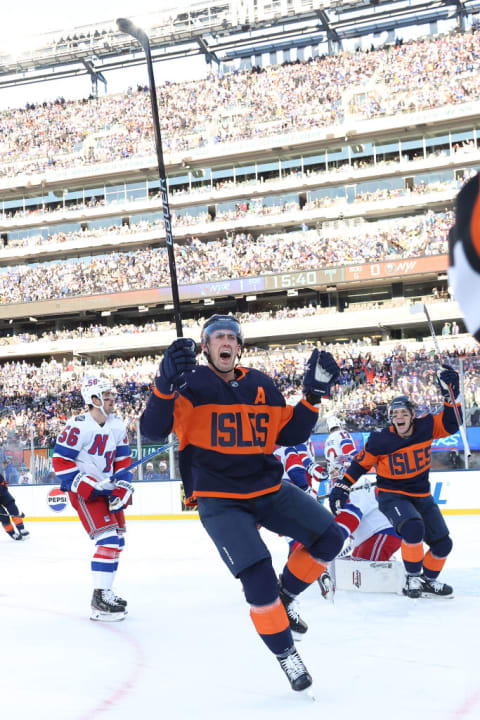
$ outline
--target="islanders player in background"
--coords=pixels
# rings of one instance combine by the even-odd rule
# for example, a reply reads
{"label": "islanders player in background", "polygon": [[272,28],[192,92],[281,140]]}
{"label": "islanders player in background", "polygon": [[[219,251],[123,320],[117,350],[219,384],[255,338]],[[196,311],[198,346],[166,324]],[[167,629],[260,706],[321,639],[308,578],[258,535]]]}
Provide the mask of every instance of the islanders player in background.
{"label": "islanders player in background", "polygon": [[28,537],[30,532],[26,530],[23,522],[24,514],[20,512],[14,498],[8,490],[8,485],[3,475],[0,473],[0,522],[6,532],[13,540],[20,541]]}
{"label": "islanders player in background", "polygon": [[[451,387],[460,413],[459,376],[453,368],[444,365],[437,375],[438,383],[444,399],[444,407],[440,413],[416,418],[414,405],[407,396],[399,396],[393,399],[389,408],[390,426],[370,435],[364,448],[354,459],[342,479],[334,483],[329,500],[332,511],[337,514],[347,503],[352,485],[365,473],[376,465],[379,509],[384,513],[402,539],[401,551],[406,573],[404,594],[411,598],[426,597],[453,598],[453,588],[437,579],[453,546],[447,525],[431,493],[429,477],[431,446],[434,439],[457,433],[458,427],[453,406],[450,402],[449,387]],[[423,542],[430,548],[424,556]]]}
{"label": "islanders player in background", "polygon": [[[307,440],[318,418],[318,405],[338,376],[339,368],[330,354],[313,350],[303,381],[304,396],[294,407],[289,405],[269,377],[260,371],[237,365],[243,346],[242,330],[234,316],[214,315],[203,324],[200,343],[208,365],[196,366],[195,342],[186,338],[177,339],[166,350],[150,397],[140,422],[142,434],[154,440],[175,431],[180,442],[179,462],[187,503],[196,501],[201,521],[231,573],[241,581],[254,626],[269,649],[277,658],[293,689],[300,692],[310,686],[312,680],[294,645],[292,631],[303,634],[308,628],[291,609],[295,597],[319,577],[327,565],[338,553],[343,543],[343,536],[330,513],[311,497],[289,482],[282,482],[283,467],[273,454],[275,445],[295,445]],[[259,532],[259,525],[275,533],[296,538],[302,543],[290,556],[279,578],[275,574],[270,553]]]}
{"label": "islanders player in background", "polygon": [[126,614],[127,602],[114,594],[112,588],[121,552],[124,546],[125,520],[123,511],[130,501],[133,492],[132,473],[126,469],[117,479],[111,480],[112,475],[131,464],[131,456],[125,424],[114,412],[115,395],[111,383],[105,378],[88,374],[81,385],[81,395],[88,409],[85,413],[70,418],[56,442],[53,458],[53,466],[62,490],[68,491],[70,502],[77,512],[84,528],[95,543],[95,550],[91,563],[94,588],[91,603],[91,620],[122,621]]}
{"label": "islanders player in background", "polygon": [[[350,496],[350,500],[336,516],[336,521],[341,525],[349,542],[342,552],[342,557],[350,551],[353,558],[374,561],[388,561],[401,545],[401,540],[387,518],[379,509],[376,494],[376,490],[366,483],[365,487],[360,487]],[[327,469],[330,488],[342,480],[357,451],[353,436],[343,427],[340,419],[333,415],[326,418],[329,434],[324,447],[324,455],[327,462]]]}

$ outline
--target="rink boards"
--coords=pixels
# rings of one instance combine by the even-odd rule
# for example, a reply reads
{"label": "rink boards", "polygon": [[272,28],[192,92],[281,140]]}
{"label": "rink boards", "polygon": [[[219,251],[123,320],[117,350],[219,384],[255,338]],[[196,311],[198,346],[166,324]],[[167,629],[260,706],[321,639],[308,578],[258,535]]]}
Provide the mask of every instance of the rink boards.
{"label": "rink boards", "polygon": [[[480,470],[468,471],[437,471],[431,473],[431,484],[434,497],[444,514],[480,514]],[[133,503],[126,512],[133,519],[158,519],[199,517],[196,512],[182,512],[181,499],[181,484],[178,480],[167,482],[136,482]],[[11,486],[10,490],[15,498],[21,512],[24,512],[29,520],[41,520],[64,521],[77,519],[76,513],[71,506],[67,495],[56,486],[48,485],[26,486]]]}

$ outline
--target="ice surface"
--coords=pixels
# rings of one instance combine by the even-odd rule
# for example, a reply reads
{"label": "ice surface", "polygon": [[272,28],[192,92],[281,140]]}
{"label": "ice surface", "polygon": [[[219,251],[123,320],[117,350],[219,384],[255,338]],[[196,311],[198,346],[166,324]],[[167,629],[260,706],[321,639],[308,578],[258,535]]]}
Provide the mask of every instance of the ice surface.
{"label": "ice surface", "polygon": [[[391,594],[374,595],[338,591],[334,605],[322,600],[316,583],[301,596],[301,613],[311,628],[297,647],[314,679],[316,703],[292,691],[279,666],[254,631],[239,582],[232,578],[198,520],[131,521],[115,588],[129,603],[129,614],[125,622],[109,624],[89,621],[91,586],[89,562],[94,547],[78,523],[28,522],[31,538],[23,543],[12,541],[3,531],[0,537],[2,580],[0,599],[2,638],[2,717],[35,720],[138,720],[145,718],[227,720],[287,720],[331,718],[338,720],[415,720],[480,718],[480,677],[477,658],[480,639],[480,516],[447,516],[455,548],[440,578],[455,586],[454,600],[412,600]],[[285,540],[264,532],[278,572],[286,556]]]}

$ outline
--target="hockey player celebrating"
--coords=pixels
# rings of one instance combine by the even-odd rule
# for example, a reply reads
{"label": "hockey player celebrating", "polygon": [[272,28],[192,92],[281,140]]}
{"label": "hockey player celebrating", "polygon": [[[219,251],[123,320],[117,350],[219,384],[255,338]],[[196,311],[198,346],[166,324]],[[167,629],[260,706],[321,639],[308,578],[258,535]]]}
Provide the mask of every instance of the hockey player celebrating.
{"label": "hockey player celebrating", "polygon": [[[433,440],[453,434],[458,430],[454,409],[450,402],[449,386],[451,387],[460,413],[459,388],[459,375],[453,368],[444,365],[437,373],[437,378],[444,400],[443,410],[439,413],[416,418],[414,405],[407,396],[399,396],[393,399],[389,408],[390,426],[370,435],[364,448],[355,458],[342,479],[334,483],[329,500],[332,511],[336,514],[347,504],[352,486],[361,476],[376,465],[379,508],[386,516],[402,539],[401,552],[407,576],[403,591],[409,598],[430,597],[453,598],[452,587],[436,580],[453,546],[447,525],[431,493],[429,477],[431,445]],[[429,549],[424,557],[423,541],[428,545]]]}
{"label": "hockey player celebrating", "polygon": [[130,501],[133,492],[132,473],[127,470],[111,481],[111,476],[129,466],[131,457],[125,424],[121,419],[113,414],[115,398],[112,385],[107,379],[93,375],[86,375],[81,387],[81,395],[88,409],[85,413],[70,418],[56,442],[53,458],[53,467],[63,490],[68,491],[70,502],[77,512],[85,530],[95,542],[95,551],[91,563],[94,589],[91,604],[91,620],[122,621],[126,614],[127,602],[114,594],[112,587],[121,552],[124,546],[125,520],[123,511]]}
{"label": "hockey player celebrating", "polygon": [[[398,550],[401,544],[401,540],[387,518],[379,509],[374,489],[366,483],[364,487],[360,487],[350,496],[350,500],[336,516],[336,520],[344,530],[346,538],[349,542],[352,558],[376,561],[387,561]],[[325,443],[324,454],[327,461],[328,476],[331,488],[337,482],[341,482],[356,453],[356,446],[353,436],[343,427],[340,419],[336,416],[328,416],[327,421],[329,435]],[[345,546],[341,556],[347,552]]]}
{"label": "hockey player celebrating", "polygon": [[0,473],[0,521],[7,534],[14,540],[20,541],[29,536],[29,532],[25,528],[23,521],[24,514],[20,513],[14,498],[9,491],[7,483],[4,477]]}
{"label": "hockey player celebrating", "polygon": [[[283,468],[273,454],[274,445],[294,445],[307,440],[318,417],[318,406],[322,396],[329,396],[331,386],[338,375],[338,367],[330,354],[314,350],[309,361],[303,383],[304,396],[294,407],[287,404],[271,379],[262,372],[238,365],[243,346],[243,336],[238,321],[231,315],[213,315],[202,326],[201,347],[209,365],[197,367],[194,340],[178,338],[166,350],[140,425],[142,433],[153,439],[162,438],[175,430],[180,443],[180,469],[188,502],[197,501],[201,521],[231,573],[241,581],[254,626],[269,649],[277,658],[293,689],[299,691],[311,686],[312,680],[294,645],[291,627],[298,633],[306,632],[307,625],[291,610],[294,598],[316,580],[339,551],[343,542],[342,534],[329,513],[311,497],[290,483],[282,482]],[[290,556],[278,580],[273,568],[271,555],[258,530],[258,524],[278,534],[297,538],[302,544]]]}

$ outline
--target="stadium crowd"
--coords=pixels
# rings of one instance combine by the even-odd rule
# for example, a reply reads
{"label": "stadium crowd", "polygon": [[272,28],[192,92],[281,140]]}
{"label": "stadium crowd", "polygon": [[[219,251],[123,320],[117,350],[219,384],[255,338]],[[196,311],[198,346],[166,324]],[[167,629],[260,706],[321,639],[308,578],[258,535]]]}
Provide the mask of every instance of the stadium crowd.
{"label": "stadium crowd", "polygon": [[[200,81],[178,84],[167,82],[158,88],[165,151],[182,151],[207,145],[323,127],[346,122],[353,116],[358,120],[442,107],[479,100],[478,72],[480,68],[479,33],[457,33],[380,48],[371,52],[340,53],[330,56],[322,56],[309,61],[208,77]],[[0,168],[3,175],[31,174],[49,168],[62,168],[142,156],[153,152],[153,141],[149,94],[145,87],[121,95],[67,102],[62,98],[2,112],[0,116]]]}
{"label": "stadium crowd", "polygon": [[[265,193],[282,188],[286,191],[298,187],[300,178],[306,181],[307,187],[316,185],[313,181],[317,179],[325,183],[335,180],[340,183],[346,177],[351,180],[352,168],[362,170],[374,168],[380,177],[381,169],[393,165],[408,163],[408,171],[413,172],[412,163],[451,155],[448,149],[426,148],[425,155],[419,156],[417,152],[396,154],[390,159],[382,159],[365,156],[358,160],[337,160],[326,168],[319,170],[310,167],[282,169],[281,174],[271,177],[271,171],[265,176],[260,169],[257,178],[244,179],[237,174],[235,179],[213,179],[209,181],[204,180],[182,185],[170,185],[169,192],[172,208],[175,203],[174,197],[189,196],[195,203],[203,195],[215,196],[218,201],[222,201],[222,194],[228,197],[232,191],[246,193]],[[144,187],[132,190],[129,185],[117,188],[114,194],[110,193],[100,195],[95,191],[84,199],[77,197],[73,199],[66,198],[61,201],[42,198],[12,207],[8,206],[0,206],[0,216],[3,221],[15,221],[27,218],[36,221],[41,220],[42,224],[63,222],[69,214],[74,215],[86,210],[121,207],[124,212],[128,203],[128,209],[134,212],[136,203],[141,203],[143,209],[147,200],[153,204],[161,199],[160,191],[149,189],[146,182]],[[453,185],[448,181],[427,184],[423,180],[408,189],[412,192],[422,195],[428,187],[430,191],[439,190],[457,189],[461,181],[457,180]],[[453,154],[472,159],[475,153],[480,153],[473,141],[466,141],[452,145]],[[38,235],[38,242],[50,241],[52,237],[47,230]],[[119,232],[126,233],[131,232],[131,225],[125,224],[117,228]],[[18,237],[8,243],[20,246],[24,243],[24,238]],[[137,221],[136,216],[132,215],[130,222],[141,226],[146,221],[142,219]],[[89,228],[90,232],[101,233],[102,229]],[[108,218],[103,229],[107,230]],[[59,237],[60,242],[68,239]],[[393,182],[391,178],[383,182]]]}
{"label": "stadium crowd", "polygon": [[[401,234],[400,247],[402,252],[411,250],[411,255],[441,253],[446,251],[445,230],[453,220],[453,215],[449,210],[439,214],[428,210],[424,215],[418,216],[375,221],[365,224],[366,238],[369,247],[372,242],[380,245],[380,250],[391,255],[399,248],[397,235]],[[140,233],[150,233],[159,227],[159,237],[163,235],[163,216],[155,219],[136,221],[132,218],[130,224],[118,225],[114,222],[103,227],[80,228],[80,224],[72,230],[63,229],[51,234],[37,233],[30,230],[16,234],[5,247],[14,248],[37,249],[40,245],[46,250],[62,252],[64,243],[69,243],[69,247],[88,253],[88,238],[103,239],[105,244],[118,241],[125,236],[135,235],[139,238]],[[347,241],[356,263],[370,257],[364,243],[358,244],[358,232],[350,230],[339,221],[334,234],[323,229],[321,237],[324,241],[340,239]],[[247,217],[250,212],[250,203],[246,200],[234,211],[236,220]],[[256,243],[262,243],[266,237],[273,236],[260,234],[256,239]],[[151,234],[145,238],[150,241],[158,239]],[[280,241],[285,234],[273,233]],[[290,240],[295,237],[290,234],[284,240]],[[311,235],[310,240],[315,244],[315,236]],[[284,214],[277,205],[274,209]],[[250,241],[252,237],[251,232],[246,239]],[[0,260],[4,254],[0,248]],[[308,205],[314,205],[315,201],[310,201]],[[240,233],[237,241],[242,242]],[[438,242],[444,243],[437,247]],[[250,214],[255,214],[254,208]]]}
{"label": "stadium crowd", "polygon": [[[0,406],[0,446],[29,447],[33,431],[35,447],[50,447],[66,419],[83,406],[78,387],[88,369],[100,372],[111,378],[116,387],[118,412],[125,418],[133,442],[136,436],[136,420],[150,391],[152,378],[161,360],[160,356],[114,358],[111,362],[83,363],[77,359],[61,361],[50,359],[36,365],[24,361],[7,362],[0,366],[0,384],[3,388]],[[419,344],[412,350],[401,344],[393,348],[355,343],[343,344],[333,343],[323,347],[333,353],[341,368],[341,376],[331,403],[321,409],[319,424],[323,425],[326,414],[334,412],[343,418],[348,429],[366,431],[385,422],[386,404],[392,396],[405,392],[414,397],[420,410],[436,407],[441,401],[432,378],[438,365],[434,352]],[[313,345],[304,343],[293,347],[274,347],[267,351],[251,348],[247,349],[242,360],[245,365],[258,368],[269,373],[287,398],[294,398],[300,394],[305,365]],[[465,399],[469,419],[479,420],[477,410],[480,405],[480,348],[465,339],[450,346],[449,358],[455,365],[462,359],[465,376]]]}
{"label": "stadium crowd", "polygon": [[[180,284],[194,283],[288,271],[349,264],[447,253],[447,232],[453,221],[452,212],[446,212],[385,222],[370,224],[354,229],[323,231],[311,230],[293,234],[261,234],[255,239],[251,233],[235,233],[225,238],[205,242],[193,236],[187,244],[177,244],[175,248],[178,280]],[[111,293],[148,287],[161,287],[169,284],[169,267],[166,247],[153,248],[149,247],[129,252],[112,252],[107,254],[47,262],[0,267],[0,304],[32,302],[54,298]]]}

